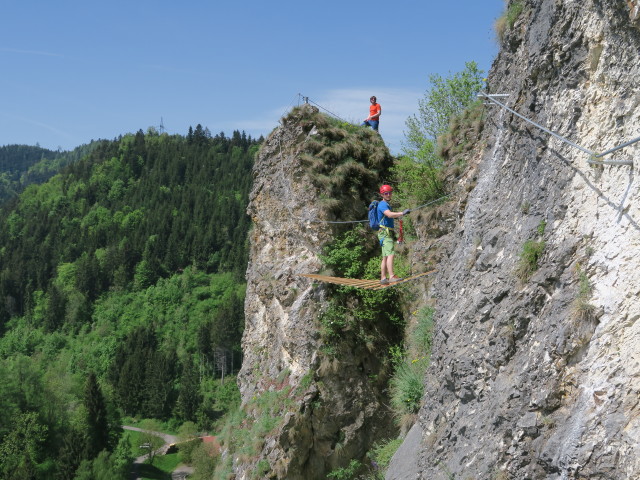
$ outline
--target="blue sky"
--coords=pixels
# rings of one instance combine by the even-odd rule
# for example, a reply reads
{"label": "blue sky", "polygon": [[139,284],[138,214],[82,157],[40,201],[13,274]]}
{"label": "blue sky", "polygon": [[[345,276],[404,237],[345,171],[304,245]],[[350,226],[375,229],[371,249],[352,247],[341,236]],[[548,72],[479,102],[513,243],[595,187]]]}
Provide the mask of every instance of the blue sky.
{"label": "blue sky", "polygon": [[200,123],[214,134],[245,130],[250,136],[268,135],[278,124],[279,118],[300,101],[299,93],[344,119],[358,124],[368,113],[368,97],[376,95],[383,109],[380,132],[394,154],[400,152],[406,118],[417,111],[419,101],[427,90],[431,73],[446,76],[464,69],[465,62],[474,60],[487,72],[498,50],[492,25],[504,9],[504,0],[412,1],[271,1],[217,1],[113,0],[108,2],[59,0],[3,0],[0,21],[0,145],[23,144],[68,150],[97,138],[109,139],[162,123],[168,133],[186,134],[189,127]]}

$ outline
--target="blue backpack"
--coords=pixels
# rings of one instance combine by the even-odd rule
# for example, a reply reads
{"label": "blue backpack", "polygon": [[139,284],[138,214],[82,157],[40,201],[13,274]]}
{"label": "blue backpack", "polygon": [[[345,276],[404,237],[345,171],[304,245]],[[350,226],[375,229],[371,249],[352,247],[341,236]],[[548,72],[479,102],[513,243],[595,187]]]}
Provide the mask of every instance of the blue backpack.
{"label": "blue backpack", "polygon": [[380,227],[380,219],[378,215],[378,207],[379,201],[374,199],[369,206],[368,214],[369,224],[370,228],[375,231],[378,231]]}

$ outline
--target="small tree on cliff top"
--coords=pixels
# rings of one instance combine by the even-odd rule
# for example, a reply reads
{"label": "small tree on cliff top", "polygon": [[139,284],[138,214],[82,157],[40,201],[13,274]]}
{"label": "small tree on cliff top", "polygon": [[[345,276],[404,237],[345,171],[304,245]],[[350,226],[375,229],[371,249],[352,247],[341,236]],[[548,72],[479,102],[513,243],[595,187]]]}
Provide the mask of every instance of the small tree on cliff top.
{"label": "small tree on cliff top", "polygon": [[467,62],[464,70],[446,78],[436,74],[430,76],[431,87],[419,102],[419,111],[406,120],[405,140],[403,144],[403,155],[394,169],[400,189],[400,200],[409,192],[419,202],[435,199],[444,194],[444,188],[439,173],[444,163],[436,152],[437,137],[447,132],[451,118],[460,114],[473,103],[483,84],[483,71],[479,70],[475,62]]}
{"label": "small tree on cliff top", "polygon": [[405,134],[406,140],[403,144],[405,154],[410,155],[421,150],[426,142],[435,142],[436,138],[448,130],[450,120],[453,116],[458,115],[476,100],[476,96],[483,85],[483,71],[478,69],[476,62],[467,62],[463,71],[454,74],[448,78],[444,78],[437,74],[429,76],[431,87],[419,102],[419,113],[408,118],[406,122],[407,130]]}

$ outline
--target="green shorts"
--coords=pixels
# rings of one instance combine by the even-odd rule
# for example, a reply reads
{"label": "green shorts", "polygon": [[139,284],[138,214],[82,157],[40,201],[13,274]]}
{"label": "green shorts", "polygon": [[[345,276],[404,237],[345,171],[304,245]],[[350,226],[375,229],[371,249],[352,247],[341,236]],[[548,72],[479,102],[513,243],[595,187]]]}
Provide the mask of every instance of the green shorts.
{"label": "green shorts", "polygon": [[395,232],[392,230],[381,229],[378,232],[378,238],[380,242],[382,249],[382,257],[386,257],[394,254],[395,240]]}

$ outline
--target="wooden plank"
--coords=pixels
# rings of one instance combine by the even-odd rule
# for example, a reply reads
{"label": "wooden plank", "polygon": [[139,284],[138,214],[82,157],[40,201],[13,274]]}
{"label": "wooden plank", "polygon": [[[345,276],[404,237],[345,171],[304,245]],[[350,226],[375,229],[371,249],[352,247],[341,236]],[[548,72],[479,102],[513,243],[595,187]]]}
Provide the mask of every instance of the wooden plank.
{"label": "wooden plank", "polygon": [[407,277],[400,281],[394,282],[388,284],[382,285],[379,282],[374,286],[369,289],[378,290],[399,285],[422,277],[430,274],[435,272],[437,270],[430,270],[432,271],[425,272],[408,277]]}
{"label": "wooden plank", "polygon": [[420,273],[403,279],[403,280],[382,285],[379,280],[353,279],[336,277],[314,274],[302,274],[302,276],[324,282],[372,290],[378,290],[399,285],[427,275],[435,272],[437,270],[431,270],[431,271]]}
{"label": "wooden plank", "polygon": [[342,285],[361,287],[365,287],[374,285],[379,283],[379,281],[374,280],[354,279],[335,277],[313,274],[303,274],[302,276],[310,278],[324,282]]}

